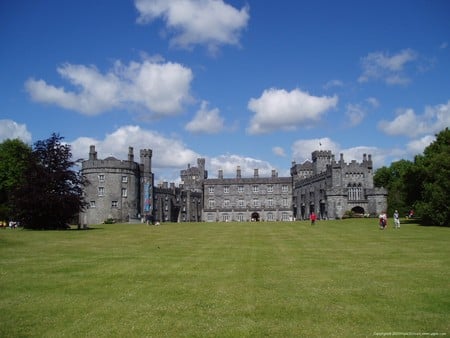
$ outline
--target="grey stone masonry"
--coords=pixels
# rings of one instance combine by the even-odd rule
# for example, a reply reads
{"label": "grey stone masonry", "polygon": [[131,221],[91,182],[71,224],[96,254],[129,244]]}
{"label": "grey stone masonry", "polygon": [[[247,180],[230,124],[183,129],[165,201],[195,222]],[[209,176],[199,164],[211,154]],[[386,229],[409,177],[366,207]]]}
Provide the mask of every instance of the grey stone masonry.
{"label": "grey stone masonry", "polygon": [[[143,208],[141,193],[142,189],[142,182],[148,182],[151,189],[153,182],[153,176],[151,172],[151,150],[141,151],[141,160],[144,160],[140,165],[134,161],[133,147],[129,147],[128,160],[120,160],[112,156],[102,159],[97,159],[97,153],[94,145],[90,146],[89,159],[82,162],[82,167],[81,172],[86,178],[88,182],[84,189],[84,197],[88,204],[88,208],[84,212],[80,213],[80,224],[85,226],[91,224],[99,224],[109,220],[118,221],[122,222],[140,218]],[[151,201],[149,205],[154,205]]]}
{"label": "grey stone masonry", "polygon": [[204,195],[203,202],[204,206],[203,215],[203,220],[211,222],[216,221],[288,221],[293,219],[292,204],[292,177],[278,177],[276,171],[272,171],[272,177],[260,177],[258,168],[254,170],[254,177],[242,178],[240,167],[237,166],[236,177],[232,178],[223,178],[223,172],[219,170],[217,179],[205,179],[203,189]]}
{"label": "grey stone masonry", "polygon": [[335,218],[342,218],[346,212],[352,212],[357,214],[374,216],[387,209],[387,191],[383,188],[375,188],[373,182],[373,166],[371,155],[364,154],[362,162],[351,161],[349,164],[344,161],[343,154],[340,154],[340,158],[337,162],[331,151],[314,151],[312,155],[312,162],[308,161],[302,164],[292,163],[291,174],[294,184],[293,200],[294,206],[294,216],[299,219],[307,219],[312,212],[316,213],[320,219]]}

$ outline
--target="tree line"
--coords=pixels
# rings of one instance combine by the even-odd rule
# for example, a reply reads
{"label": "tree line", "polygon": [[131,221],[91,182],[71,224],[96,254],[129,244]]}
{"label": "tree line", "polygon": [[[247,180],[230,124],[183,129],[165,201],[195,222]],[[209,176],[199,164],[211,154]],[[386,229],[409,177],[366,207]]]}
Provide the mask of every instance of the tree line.
{"label": "tree line", "polygon": [[[0,221],[15,221],[27,229],[66,229],[69,225],[86,206],[83,196],[84,185],[88,184],[75,165],[82,160],[72,161],[71,146],[64,143],[62,137],[54,133],[48,139],[36,142],[32,147],[17,139],[9,139],[0,143]],[[450,130],[447,128],[436,135],[436,140],[427,147],[421,155],[416,155],[413,161],[403,160],[394,162],[388,167],[381,167],[374,173],[374,185],[388,189],[388,213],[392,214],[396,209],[405,216],[412,208],[422,224],[427,225],[450,226]]]}
{"label": "tree line", "polygon": [[388,208],[387,212],[391,214],[397,209],[401,214],[405,214],[414,209],[414,215],[418,217],[423,225],[450,226],[450,130],[447,128],[436,135],[436,140],[424,149],[423,154],[415,156],[413,161],[401,160],[393,163],[388,167],[379,168],[374,175],[374,184],[378,187],[382,186],[388,189]]}

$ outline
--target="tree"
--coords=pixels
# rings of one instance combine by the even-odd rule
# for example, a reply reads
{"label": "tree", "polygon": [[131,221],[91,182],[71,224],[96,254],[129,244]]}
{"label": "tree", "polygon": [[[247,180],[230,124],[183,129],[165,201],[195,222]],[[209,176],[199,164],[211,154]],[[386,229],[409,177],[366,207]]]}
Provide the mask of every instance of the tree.
{"label": "tree", "polygon": [[11,220],[11,210],[9,205],[11,193],[20,183],[24,175],[24,171],[29,162],[32,150],[30,146],[18,139],[8,139],[0,143],[0,220]]}
{"label": "tree", "polygon": [[436,135],[436,140],[432,143],[424,150],[424,154],[416,156],[414,162],[414,167],[410,168],[407,174],[408,181],[406,183],[407,197],[410,202],[414,202],[414,206],[417,215],[421,217],[424,224],[446,226],[450,226],[450,208],[449,204],[450,198],[450,130],[447,128]]}
{"label": "tree", "polygon": [[375,172],[374,179],[374,185],[377,187],[385,187],[388,191],[387,204],[388,202],[388,214],[393,214],[394,210],[399,210],[400,214],[406,214],[411,207],[406,197],[406,193],[405,178],[410,169],[414,166],[413,162],[405,160],[401,160],[396,162],[391,163],[390,167],[384,167],[380,168]]}
{"label": "tree", "polygon": [[35,142],[29,163],[24,172],[24,179],[13,193],[12,203],[16,218],[24,228],[35,229],[62,229],[67,228],[67,224],[84,208],[85,204],[83,197],[84,180],[80,173],[74,171],[75,162],[71,160],[70,146],[62,143],[63,138],[57,134],[53,134],[48,140]]}

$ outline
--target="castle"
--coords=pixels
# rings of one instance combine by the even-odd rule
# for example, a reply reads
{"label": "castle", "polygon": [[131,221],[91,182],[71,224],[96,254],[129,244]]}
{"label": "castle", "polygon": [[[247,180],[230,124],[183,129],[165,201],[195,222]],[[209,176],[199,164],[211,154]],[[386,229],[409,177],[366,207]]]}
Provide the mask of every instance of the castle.
{"label": "castle", "polygon": [[373,182],[373,166],[371,156],[364,153],[362,163],[354,161],[345,164],[342,153],[338,162],[330,151],[313,151],[312,160],[300,164],[292,163],[289,177],[279,177],[277,172],[273,169],[270,177],[260,177],[258,169],[254,169],[254,177],[242,177],[240,166],[236,167],[236,177],[228,178],[223,176],[223,171],[219,170],[216,178],[208,178],[208,172],[205,167],[205,159],[199,158],[196,165],[180,171],[181,183],[178,187],[173,183],[164,182],[158,186],[154,186],[154,175],[151,169],[152,150],[146,149],[140,150],[140,164],[134,161],[133,147],[129,147],[128,160],[120,160],[111,156],[104,159],[98,159],[95,146],[90,146],[89,159],[82,162],[81,172],[89,182],[85,189],[85,199],[88,203],[88,208],[80,214],[80,223],[84,225],[102,223],[106,221],[130,222],[137,221],[168,222],[263,221],[287,221],[308,219],[311,213],[315,212],[319,219],[331,219],[342,218],[346,212],[363,215],[376,215],[387,209],[387,191],[383,188],[375,188]]}

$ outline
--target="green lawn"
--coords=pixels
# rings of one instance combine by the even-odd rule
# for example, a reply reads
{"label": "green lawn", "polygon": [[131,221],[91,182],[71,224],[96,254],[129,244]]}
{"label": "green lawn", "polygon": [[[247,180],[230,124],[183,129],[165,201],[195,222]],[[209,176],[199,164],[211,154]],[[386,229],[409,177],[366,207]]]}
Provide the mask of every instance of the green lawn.
{"label": "green lawn", "polygon": [[0,230],[0,337],[180,337],[287,337],[374,336],[384,334],[450,334],[450,228],[422,227],[412,224],[402,224],[402,229],[379,231],[375,219],[354,219],[338,221],[319,221],[314,227],[307,222],[263,223],[201,223],[165,224],[159,227],[140,224],[100,225],[91,230],[50,231]]}

